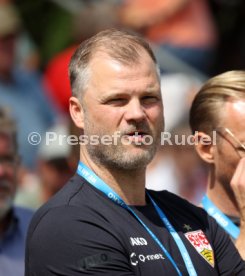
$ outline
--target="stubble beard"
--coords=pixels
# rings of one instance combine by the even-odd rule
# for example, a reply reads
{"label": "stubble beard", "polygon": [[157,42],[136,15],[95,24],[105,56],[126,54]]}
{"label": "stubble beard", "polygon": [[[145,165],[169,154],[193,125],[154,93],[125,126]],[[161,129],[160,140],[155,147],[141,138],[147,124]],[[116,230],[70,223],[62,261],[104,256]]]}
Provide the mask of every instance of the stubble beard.
{"label": "stubble beard", "polygon": [[[154,156],[160,144],[160,140],[161,136],[162,126],[159,124],[155,135],[151,134],[154,142],[150,145],[124,145],[121,141],[122,133],[116,143],[118,144],[103,145],[101,142],[97,145],[92,145],[89,143],[85,146],[90,157],[96,164],[110,168],[120,170],[136,170],[144,168],[150,163]],[[84,134],[88,136],[93,135],[97,135],[101,137],[108,134],[108,133],[101,131],[95,131],[92,125],[85,121],[85,130]],[[140,148],[137,150],[136,148]]]}

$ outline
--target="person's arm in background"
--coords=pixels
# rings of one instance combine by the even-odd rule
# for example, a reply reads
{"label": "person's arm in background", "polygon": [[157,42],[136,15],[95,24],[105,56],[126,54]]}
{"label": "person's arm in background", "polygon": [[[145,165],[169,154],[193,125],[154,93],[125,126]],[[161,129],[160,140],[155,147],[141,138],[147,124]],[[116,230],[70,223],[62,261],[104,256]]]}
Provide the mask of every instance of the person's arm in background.
{"label": "person's arm in background", "polygon": [[242,258],[245,259],[245,157],[240,160],[234,175],[231,181],[231,186],[233,190],[237,204],[240,214],[240,234],[235,244]]}
{"label": "person's arm in background", "polygon": [[128,1],[126,0],[124,4],[119,8],[119,13],[120,23],[125,26],[137,30],[143,28],[148,27],[159,22],[164,22],[183,9],[191,0],[160,0],[154,1],[154,3],[150,0],[139,0],[141,1],[133,0],[135,1],[130,0]]}

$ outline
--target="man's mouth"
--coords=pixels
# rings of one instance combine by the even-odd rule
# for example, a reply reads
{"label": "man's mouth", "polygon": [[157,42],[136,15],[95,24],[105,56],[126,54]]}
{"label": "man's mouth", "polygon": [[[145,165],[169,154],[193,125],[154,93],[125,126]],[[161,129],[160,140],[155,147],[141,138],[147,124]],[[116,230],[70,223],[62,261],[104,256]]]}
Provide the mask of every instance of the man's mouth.
{"label": "man's mouth", "polygon": [[142,131],[132,131],[134,132],[129,132],[129,133],[125,135],[130,136],[134,136],[138,137],[139,136],[143,136],[147,135],[147,133]]}

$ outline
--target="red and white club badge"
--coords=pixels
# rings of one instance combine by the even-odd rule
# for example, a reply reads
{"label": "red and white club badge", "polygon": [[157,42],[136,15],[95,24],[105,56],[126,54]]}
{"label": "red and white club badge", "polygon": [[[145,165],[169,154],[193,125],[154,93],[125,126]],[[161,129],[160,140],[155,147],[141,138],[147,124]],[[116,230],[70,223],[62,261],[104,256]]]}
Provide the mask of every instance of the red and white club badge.
{"label": "red and white club badge", "polygon": [[211,246],[205,235],[202,230],[196,230],[198,231],[194,231],[185,233],[185,236],[203,258],[213,267],[214,267],[214,254]]}

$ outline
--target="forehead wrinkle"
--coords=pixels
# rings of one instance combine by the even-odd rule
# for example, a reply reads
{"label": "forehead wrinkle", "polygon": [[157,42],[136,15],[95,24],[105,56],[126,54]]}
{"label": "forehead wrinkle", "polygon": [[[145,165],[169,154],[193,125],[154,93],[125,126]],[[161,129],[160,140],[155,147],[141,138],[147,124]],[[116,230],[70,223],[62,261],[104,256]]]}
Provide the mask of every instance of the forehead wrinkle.
{"label": "forehead wrinkle", "polygon": [[[158,78],[151,73],[152,71],[150,70],[144,74],[138,75],[137,73],[133,74],[130,74],[131,67],[121,64],[115,61],[110,61],[107,65],[109,68],[108,72],[105,71],[101,74],[100,70],[96,69],[99,67],[95,67],[95,72],[94,70],[93,75],[90,80],[90,83],[92,86],[95,85],[102,88],[103,86],[103,79],[108,76],[111,80],[106,84],[109,84],[111,89],[116,91],[125,92],[136,90],[137,91],[137,87],[131,87],[130,85],[135,83],[138,87],[139,85],[138,80],[140,80],[142,85],[145,85],[144,90],[150,93],[156,90],[160,91],[160,84]],[[128,67],[129,70],[124,71],[124,67]],[[119,86],[120,82],[124,82],[122,86]],[[139,87],[138,90],[142,90],[142,87]],[[114,79],[113,77],[114,74]]]}

